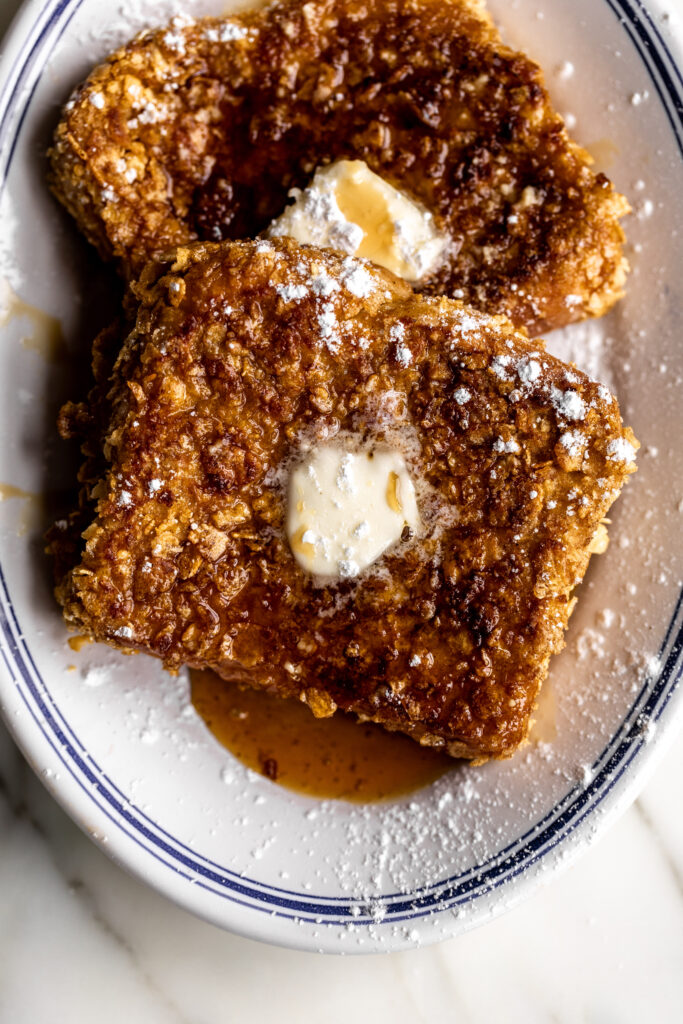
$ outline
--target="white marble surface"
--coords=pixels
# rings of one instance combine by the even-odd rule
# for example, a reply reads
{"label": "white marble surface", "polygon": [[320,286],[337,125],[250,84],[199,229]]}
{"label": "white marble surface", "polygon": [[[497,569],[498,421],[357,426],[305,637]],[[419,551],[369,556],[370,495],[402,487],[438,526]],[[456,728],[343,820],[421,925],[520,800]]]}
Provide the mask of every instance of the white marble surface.
{"label": "white marble surface", "polygon": [[379,957],[320,957],[262,945],[227,934],[188,915],[113,865],[76,827],[47,794],[0,725],[0,1024],[195,1024],[273,1019],[283,1024],[389,1021],[393,1024],[452,1021],[462,1024],[540,1024],[546,1022],[600,1024],[667,1024],[683,1020],[683,822],[680,793],[683,782],[683,744],[675,742],[634,806],[579,862],[521,906],[477,931],[437,946]]}
{"label": "white marble surface", "polygon": [[[606,836],[575,865],[517,909],[477,931],[439,946],[384,957],[326,958],[261,945],[221,932],[175,907],[115,866],[86,838],[49,797],[0,724],[0,1024],[121,1024],[213,1024],[274,1018],[283,1024],[322,1021],[463,1022],[629,1024],[645,1020],[660,1024],[683,1020],[683,821],[680,792],[683,781],[683,745],[675,742],[638,800]],[[17,4],[15,0],[0,0],[0,36]]]}

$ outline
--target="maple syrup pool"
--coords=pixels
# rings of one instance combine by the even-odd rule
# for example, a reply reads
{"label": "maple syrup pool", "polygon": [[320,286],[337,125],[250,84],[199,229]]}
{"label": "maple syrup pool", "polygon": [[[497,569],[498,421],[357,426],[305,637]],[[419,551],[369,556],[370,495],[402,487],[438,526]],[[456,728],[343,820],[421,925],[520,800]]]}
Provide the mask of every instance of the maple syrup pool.
{"label": "maple syrup pool", "polygon": [[243,689],[222,679],[210,671],[191,671],[191,690],[194,707],[214,736],[243,764],[286,788],[319,798],[333,798],[356,802],[382,801],[407,794],[433,782],[459,764],[446,754],[424,747],[402,734],[389,732],[371,723],[358,724],[353,717],[338,712],[330,718],[316,719],[305,705],[260,691]]}

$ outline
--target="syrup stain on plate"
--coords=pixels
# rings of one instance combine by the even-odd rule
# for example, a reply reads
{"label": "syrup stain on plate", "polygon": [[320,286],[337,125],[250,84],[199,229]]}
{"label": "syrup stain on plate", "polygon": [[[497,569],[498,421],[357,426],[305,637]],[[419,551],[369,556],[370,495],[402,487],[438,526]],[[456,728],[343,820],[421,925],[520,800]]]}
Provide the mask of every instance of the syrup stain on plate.
{"label": "syrup stain on plate", "polygon": [[58,362],[66,358],[67,353],[63,331],[59,319],[24,301],[12,290],[5,280],[2,284],[2,299],[0,313],[0,327],[4,326],[16,318],[22,318],[30,323],[33,332],[21,338],[21,345],[26,349],[35,352],[47,362]]}
{"label": "syrup stain on plate", "polygon": [[16,530],[16,536],[23,536],[39,524],[43,509],[43,499],[41,494],[30,492],[8,483],[0,482],[0,502],[12,499],[20,499],[24,501],[23,507],[18,519]]}
{"label": "syrup stain on plate", "polygon": [[541,743],[546,744],[551,742],[557,738],[557,697],[551,679],[547,679],[542,686],[529,730],[529,741],[537,744]]}
{"label": "syrup stain on plate", "polygon": [[607,137],[588,144],[584,147],[593,158],[596,167],[602,170],[608,170],[613,166],[620,153],[619,147]]}
{"label": "syrup stain on plate", "polygon": [[330,718],[316,719],[308,708],[294,700],[287,700],[256,690],[244,690],[209,671],[190,671],[192,703],[213,735],[244,765],[289,789],[323,799],[341,799],[354,802],[375,802],[399,797],[430,784],[459,764],[447,755],[421,745],[401,734],[387,732],[375,724],[360,724],[352,717],[338,712]]}

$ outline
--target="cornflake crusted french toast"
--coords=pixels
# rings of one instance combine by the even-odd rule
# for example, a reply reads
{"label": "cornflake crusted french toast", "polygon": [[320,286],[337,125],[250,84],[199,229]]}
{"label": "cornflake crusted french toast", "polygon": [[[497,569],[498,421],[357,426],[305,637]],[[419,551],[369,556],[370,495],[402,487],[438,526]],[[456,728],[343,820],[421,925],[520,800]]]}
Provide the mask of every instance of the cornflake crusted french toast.
{"label": "cornflake crusted french toast", "polygon": [[[576,585],[583,578],[592,550],[601,547],[604,517],[634,465],[636,440],[621,421],[617,401],[606,388],[547,354],[501,317],[485,316],[455,301],[416,296],[405,283],[370,263],[280,240],[183,246],[147,268],[133,288],[138,310],[106,388],[101,388],[84,420],[103,423],[103,467],[94,479],[92,458],[86,463],[84,505],[90,519],[81,545],[56,590],[68,623],[97,640],[159,656],[167,667],[210,667],[226,679],[305,701],[319,717],[343,709],[465,758],[508,757],[522,741],[551,655],[561,648]],[[393,460],[385,502],[399,511],[416,498],[398,539],[364,569],[348,557],[333,577],[305,571],[305,547],[316,553],[316,538],[287,534],[294,474],[335,445],[348,468],[354,458]],[[349,479],[339,470],[333,504],[342,509]]]}
{"label": "cornflake crusted french toast", "polygon": [[364,161],[374,172],[421,204],[450,240],[444,261],[418,287],[426,293],[460,298],[489,313],[503,313],[533,334],[604,312],[621,296],[627,267],[619,219],[629,208],[604,175],[590,171],[591,158],[568,137],[562,120],[552,108],[538,65],[503,45],[481,3],[470,0],[284,0],[236,18],[174,19],[169,27],[143,33],[94,70],[66,106],[51,151],[51,187],[104,258],[115,260],[125,276],[137,276],[148,259],[179,243],[256,236],[284,211],[290,189],[305,187],[317,167],[342,158]]}

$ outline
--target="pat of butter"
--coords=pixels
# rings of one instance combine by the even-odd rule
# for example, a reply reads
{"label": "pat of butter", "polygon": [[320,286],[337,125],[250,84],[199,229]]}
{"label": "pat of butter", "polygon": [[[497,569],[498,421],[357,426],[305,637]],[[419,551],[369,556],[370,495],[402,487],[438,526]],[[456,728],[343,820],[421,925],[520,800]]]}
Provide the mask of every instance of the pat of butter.
{"label": "pat of butter", "polygon": [[411,282],[417,281],[432,274],[444,260],[447,244],[447,236],[437,229],[432,214],[370,170],[362,160],[340,160],[330,165],[317,169],[311,182],[304,190],[292,189],[290,194],[295,200],[269,227],[267,234],[271,236],[290,236],[300,243],[336,249],[355,256],[369,259]]}
{"label": "pat of butter", "polygon": [[320,446],[294,467],[290,474],[286,528],[288,540],[295,557],[302,568],[314,575],[342,578],[354,577],[379,558],[386,549],[399,540],[406,525],[416,532],[421,525],[414,488],[403,458],[397,451],[379,448],[353,453],[337,443]]}

